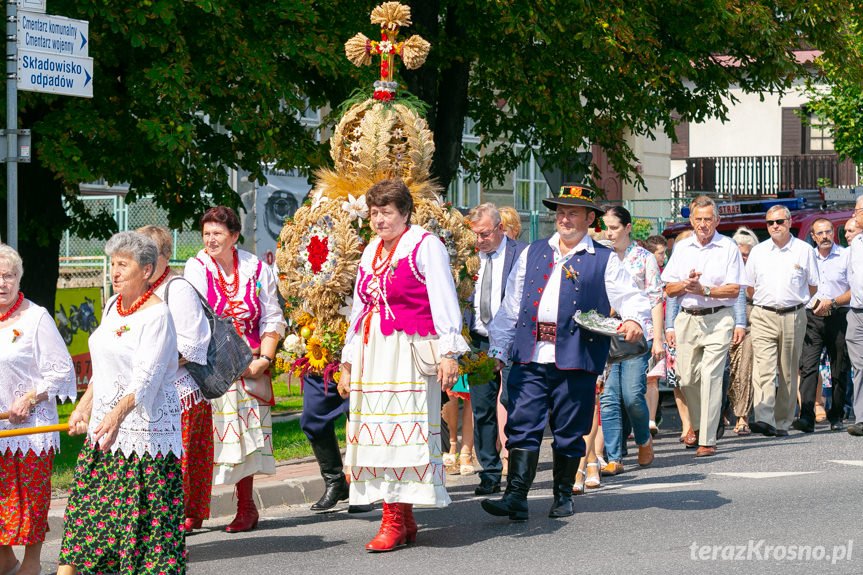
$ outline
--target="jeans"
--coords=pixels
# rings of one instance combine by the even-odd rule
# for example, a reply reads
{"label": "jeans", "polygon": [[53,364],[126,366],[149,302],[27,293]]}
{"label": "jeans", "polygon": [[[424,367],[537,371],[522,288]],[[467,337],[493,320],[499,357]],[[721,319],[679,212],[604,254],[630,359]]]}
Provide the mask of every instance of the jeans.
{"label": "jeans", "polygon": [[602,429],[608,461],[620,462],[622,458],[622,443],[625,439],[622,435],[622,409],[625,408],[634,431],[636,442],[639,446],[645,444],[650,440],[649,423],[649,412],[645,398],[646,386],[646,375],[650,353],[612,365],[600,401]]}

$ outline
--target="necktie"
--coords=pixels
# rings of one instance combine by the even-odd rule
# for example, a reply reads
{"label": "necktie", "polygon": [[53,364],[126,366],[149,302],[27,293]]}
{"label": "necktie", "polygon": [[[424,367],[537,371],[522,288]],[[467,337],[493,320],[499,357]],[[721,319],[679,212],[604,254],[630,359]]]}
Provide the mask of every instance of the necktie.
{"label": "necktie", "polygon": [[490,256],[486,258],[486,264],[480,290],[480,319],[486,326],[492,321],[491,306],[491,293],[493,261]]}

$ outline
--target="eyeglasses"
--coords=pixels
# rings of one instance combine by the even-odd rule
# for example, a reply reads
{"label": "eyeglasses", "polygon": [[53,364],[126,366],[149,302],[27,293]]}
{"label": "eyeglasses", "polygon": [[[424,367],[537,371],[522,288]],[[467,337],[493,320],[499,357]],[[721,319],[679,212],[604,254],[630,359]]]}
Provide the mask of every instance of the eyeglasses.
{"label": "eyeglasses", "polygon": [[11,285],[15,282],[17,278],[17,274],[2,274],[1,276],[0,274],[0,279],[3,283]]}
{"label": "eyeglasses", "polygon": [[824,231],[816,232],[812,232],[812,235],[816,237],[832,235],[833,232],[830,230],[826,230]]}
{"label": "eyeglasses", "polygon": [[475,232],[478,238],[481,239],[487,239],[491,238],[494,234],[496,230],[497,229],[493,229],[491,230],[483,233],[479,232]]}
{"label": "eyeglasses", "polygon": [[766,223],[768,227],[772,226],[773,225],[777,225],[781,226],[785,224],[787,220],[788,219],[778,219],[776,220],[766,220]]}

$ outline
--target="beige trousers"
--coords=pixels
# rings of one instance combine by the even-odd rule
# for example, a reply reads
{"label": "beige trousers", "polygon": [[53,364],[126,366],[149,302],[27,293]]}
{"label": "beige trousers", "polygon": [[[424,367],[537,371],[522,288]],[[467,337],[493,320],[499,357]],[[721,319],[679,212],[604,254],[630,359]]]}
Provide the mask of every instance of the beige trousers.
{"label": "beige trousers", "polygon": [[680,388],[686,399],[692,428],[699,431],[699,446],[716,446],[716,432],[720,421],[723,398],[723,374],[734,326],[733,308],[729,306],[713,314],[702,316],[694,316],[681,311],[677,316],[674,323],[677,355],[676,371],[681,383]]}
{"label": "beige trousers", "polygon": [[[797,405],[797,395],[799,362],[807,323],[805,307],[791,313],[779,314],[756,306],[751,312],[751,333],[753,353],[753,412],[755,421],[771,424],[778,430],[788,430],[794,417]],[[778,375],[778,388],[776,384]]]}

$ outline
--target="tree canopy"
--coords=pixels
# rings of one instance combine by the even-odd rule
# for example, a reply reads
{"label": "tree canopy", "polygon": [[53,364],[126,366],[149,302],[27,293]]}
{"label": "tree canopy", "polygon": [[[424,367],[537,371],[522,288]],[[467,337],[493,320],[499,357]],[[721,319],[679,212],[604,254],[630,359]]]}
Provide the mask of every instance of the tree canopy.
{"label": "tree canopy", "polygon": [[[133,0],[129,2],[97,2],[93,0],[52,0],[49,12],[90,21],[90,55],[95,59],[94,98],[85,99],[20,92],[20,126],[33,129],[34,164],[21,166],[20,245],[29,271],[24,283],[29,294],[41,294],[41,303],[52,304],[57,252],[63,229],[104,237],[114,230],[110,217],[92,218],[76,200],[77,184],[103,178],[109,183],[129,183],[128,202],[146,193],[169,212],[172,225],[190,225],[205,207],[216,203],[238,206],[239,198],[230,188],[227,170],[234,167],[260,178],[263,163],[316,167],[329,162],[327,150],[297,118],[304,106],[338,105],[356,86],[371,90],[375,69],[354,69],[344,57],[343,43],[358,31],[372,32],[369,15],[377,0]],[[497,0],[413,0],[411,33],[419,33],[433,44],[428,61],[421,69],[400,74],[408,90],[429,104],[428,120],[437,144],[432,173],[446,187],[462,165],[489,183],[522,160],[515,148],[496,144],[518,142],[537,149],[550,164],[569,164],[577,151],[595,143],[603,147],[620,175],[635,174],[636,157],[624,141],[627,133],[673,132],[672,111],[691,123],[710,116],[725,117],[728,89],[736,84],[751,92],[783,90],[801,69],[790,50],[806,42],[843,62],[860,65],[847,59],[847,34],[842,22],[853,0],[720,0],[702,4],[679,0]],[[483,151],[461,151],[464,117],[473,118]],[[70,204],[74,218],[67,218],[63,198]]]}

